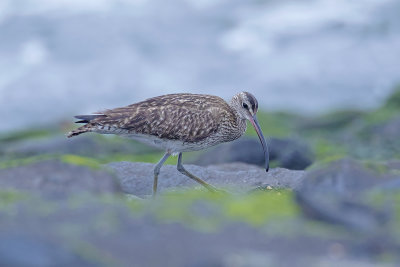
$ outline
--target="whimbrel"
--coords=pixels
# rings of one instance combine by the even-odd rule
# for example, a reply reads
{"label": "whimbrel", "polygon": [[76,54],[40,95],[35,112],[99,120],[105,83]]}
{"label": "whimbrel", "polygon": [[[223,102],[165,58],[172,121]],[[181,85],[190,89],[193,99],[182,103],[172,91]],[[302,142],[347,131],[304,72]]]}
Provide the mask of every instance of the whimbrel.
{"label": "whimbrel", "polygon": [[74,117],[80,120],[75,123],[84,123],[86,124],[70,132],[67,137],[72,137],[88,132],[94,132],[104,134],[114,134],[138,140],[164,150],[165,154],[157,164],[154,169],[153,196],[157,191],[158,178],[162,165],[171,154],[178,154],[178,160],[177,167],[178,171],[199,183],[211,191],[215,191],[215,188],[186,170],[182,164],[182,152],[201,150],[225,142],[233,141],[243,135],[246,130],[247,124],[246,120],[250,121],[255,129],[261,142],[264,151],[266,172],[269,168],[269,154],[267,144],[263,135],[256,116],[258,105],[256,98],[248,92],[242,92],[233,96],[229,103],[217,96],[197,94],[170,94],[156,97],[124,107],[109,110],[91,115],[80,115]]}

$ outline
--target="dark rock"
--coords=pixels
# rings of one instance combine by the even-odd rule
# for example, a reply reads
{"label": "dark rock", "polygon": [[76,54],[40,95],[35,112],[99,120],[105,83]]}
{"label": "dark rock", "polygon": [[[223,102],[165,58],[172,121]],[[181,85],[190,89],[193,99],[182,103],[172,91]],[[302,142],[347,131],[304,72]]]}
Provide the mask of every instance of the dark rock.
{"label": "dark rock", "polygon": [[303,170],[312,164],[313,160],[312,152],[308,146],[297,141],[290,139],[286,139],[270,138],[270,159],[273,161],[277,161],[277,165],[284,168],[295,170]]}
{"label": "dark rock", "polygon": [[296,195],[296,200],[302,209],[303,213],[310,218],[321,221],[343,226],[352,230],[363,231],[373,233],[382,228],[389,218],[389,214],[369,206],[353,200],[342,199],[338,198],[334,199],[327,197],[326,199],[322,200],[323,195],[317,195],[311,196],[309,191],[307,194],[300,190]]}
{"label": "dark rock", "polygon": [[311,218],[331,223],[340,225],[361,231],[366,231],[374,233],[383,228],[390,217],[387,210],[383,209],[379,209],[370,205],[364,198],[365,193],[375,189],[383,189],[382,185],[393,179],[369,170],[354,160],[344,159],[332,163],[327,166],[307,172],[301,184],[298,188],[296,194],[296,199],[305,214]]}
{"label": "dark rock", "polygon": [[7,188],[24,190],[32,192],[39,192],[53,196],[63,196],[75,193],[83,192],[100,193],[109,193],[119,192],[119,186],[115,178],[108,171],[102,170],[95,170],[82,166],[73,165],[61,162],[57,160],[49,160],[28,165],[0,170],[0,187],[3,189]]}
{"label": "dark rock", "polygon": [[[240,162],[262,166],[264,166],[265,159],[260,141],[256,138],[242,138],[233,142],[222,144],[204,153],[196,160],[193,163],[198,165],[205,166],[213,164],[229,163],[234,162]],[[278,167],[296,170],[302,170],[308,167],[312,162],[312,154],[309,148],[305,145],[294,140],[288,139],[269,138],[267,141],[269,146],[270,156],[270,161],[276,161]]]}
{"label": "dark rock", "polygon": [[[187,170],[207,182],[218,187],[241,191],[246,191],[269,185],[273,187],[279,187],[296,188],[302,179],[304,171],[296,171],[279,168],[273,168],[268,173],[263,169],[255,166],[242,163],[232,163],[230,164],[224,164],[205,167],[193,165],[184,165]],[[118,162],[106,164],[113,169],[117,176],[124,192],[140,196],[148,195],[152,193],[153,175],[154,164],[146,163]],[[178,172],[175,165],[166,165],[161,168],[158,183],[158,187],[160,191],[176,188],[185,188],[195,186],[202,186],[194,181]]]}
{"label": "dark rock", "polygon": [[338,195],[352,195],[368,189],[381,182],[376,176],[376,174],[367,169],[356,161],[349,159],[344,159],[330,163],[326,166],[311,170],[306,172],[306,177],[300,188],[303,191],[313,192],[332,193]]}

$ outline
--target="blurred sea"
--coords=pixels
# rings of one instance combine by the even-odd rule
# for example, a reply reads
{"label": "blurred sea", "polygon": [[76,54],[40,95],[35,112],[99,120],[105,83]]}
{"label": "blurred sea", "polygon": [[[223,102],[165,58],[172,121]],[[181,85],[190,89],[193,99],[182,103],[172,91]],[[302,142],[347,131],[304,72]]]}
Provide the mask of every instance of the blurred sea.
{"label": "blurred sea", "polygon": [[156,95],[179,92],[210,93],[229,99],[235,92],[247,90],[255,94],[263,108],[267,110],[285,110],[313,114],[340,108],[354,108],[367,109],[377,107],[400,80],[400,0],[366,0],[360,1],[338,0],[251,0],[247,1],[229,0],[178,0],[174,1],[156,0],[0,0],[0,112],[3,116],[0,131],[6,131],[58,121],[79,113],[86,113],[129,104]]}

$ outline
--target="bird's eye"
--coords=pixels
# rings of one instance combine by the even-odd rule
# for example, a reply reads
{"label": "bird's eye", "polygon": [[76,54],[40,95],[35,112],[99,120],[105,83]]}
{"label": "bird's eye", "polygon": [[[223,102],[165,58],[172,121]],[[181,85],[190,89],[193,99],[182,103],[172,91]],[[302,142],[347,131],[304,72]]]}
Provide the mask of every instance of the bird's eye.
{"label": "bird's eye", "polygon": [[245,103],[242,104],[243,108],[248,109],[248,105]]}

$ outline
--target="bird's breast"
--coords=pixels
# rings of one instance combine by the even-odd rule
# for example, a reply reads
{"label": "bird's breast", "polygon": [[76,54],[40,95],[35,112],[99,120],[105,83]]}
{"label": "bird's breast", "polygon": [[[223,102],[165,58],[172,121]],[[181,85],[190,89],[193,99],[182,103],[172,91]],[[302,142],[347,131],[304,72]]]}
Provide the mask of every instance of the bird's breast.
{"label": "bird's breast", "polygon": [[229,121],[221,123],[219,130],[217,134],[219,139],[223,142],[229,142],[237,139],[243,135],[245,133],[247,126],[246,120],[239,119],[236,121]]}

